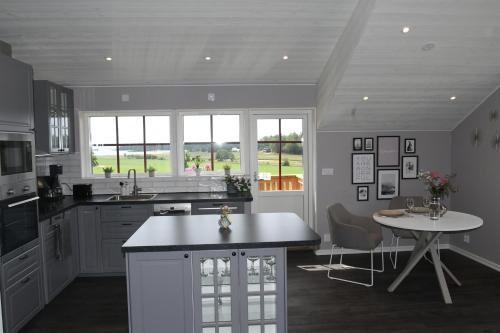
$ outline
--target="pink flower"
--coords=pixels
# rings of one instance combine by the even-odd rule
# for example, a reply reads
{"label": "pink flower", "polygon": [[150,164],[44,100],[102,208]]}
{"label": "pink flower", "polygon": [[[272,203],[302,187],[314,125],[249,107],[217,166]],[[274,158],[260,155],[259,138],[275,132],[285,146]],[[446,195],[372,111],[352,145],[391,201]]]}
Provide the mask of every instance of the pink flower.
{"label": "pink flower", "polygon": [[440,173],[436,171],[431,171],[431,172],[430,174],[432,178],[438,178],[440,177]]}

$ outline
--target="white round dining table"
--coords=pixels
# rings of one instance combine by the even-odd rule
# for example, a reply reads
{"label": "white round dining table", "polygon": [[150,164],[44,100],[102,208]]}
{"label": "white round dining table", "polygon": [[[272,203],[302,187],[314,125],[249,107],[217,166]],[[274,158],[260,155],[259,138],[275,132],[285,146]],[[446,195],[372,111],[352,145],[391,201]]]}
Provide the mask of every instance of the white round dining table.
{"label": "white round dining table", "polygon": [[469,214],[453,211],[449,211],[438,220],[431,220],[426,214],[418,214],[408,213],[399,217],[389,217],[380,215],[378,212],[373,214],[373,219],[378,223],[386,227],[408,230],[412,232],[416,240],[416,245],[404,269],[389,287],[388,291],[393,292],[423,257],[426,252],[430,252],[437,277],[445,303],[452,304],[451,298],[443,271],[444,270],[456,284],[460,286],[460,282],[446,266],[441,260],[436,250],[436,242],[443,233],[455,233],[473,230],[479,228],[483,225],[483,220],[479,217]]}

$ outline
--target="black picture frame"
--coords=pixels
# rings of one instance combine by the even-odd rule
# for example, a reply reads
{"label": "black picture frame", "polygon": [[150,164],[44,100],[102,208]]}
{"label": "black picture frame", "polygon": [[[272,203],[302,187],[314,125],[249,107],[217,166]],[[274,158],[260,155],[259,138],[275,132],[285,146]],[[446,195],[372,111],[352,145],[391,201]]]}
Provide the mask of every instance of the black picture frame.
{"label": "black picture frame", "polygon": [[[351,185],[370,184],[375,184],[375,154],[373,153],[352,153],[351,162]],[[371,157],[371,173],[372,177],[369,179],[365,181],[356,181],[355,178],[355,158],[357,157],[366,156],[368,155],[372,156]]]}
{"label": "black picture frame", "polygon": [[[363,185],[365,186],[357,186],[357,191],[356,189],[357,197],[357,201],[369,201],[369,186]],[[364,197],[361,196],[362,193],[366,193],[366,196]],[[364,190],[365,190],[365,192],[361,191]]]}
{"label": "black picture frame", "polygon": [[[368,138],[364,138],[364,150],[367,151],[374,151],[374,138],[372,137],[366,137]],[[370,144],[367,142],[371,142]]]}
{"label": "black picture frame", "polygon": [[[401,158],[401,179],[418,179],[419,161],[419,157],[416,155],[403,155]],[[413,167],[412,175],[408,177],[407,163],[412,161],[410,160],[414,160]]]}
{"label": "black picture frame", "polygon": [[400,167],[400,136],[377,136],[377,167]]}
{"label": "black picture frame", "polygon": [[[416,139],[414,138],[405,138],[404,143],[404,150],[405,154],[415,154],[416,152]],[[409,147],[410,145],[410,149]]]}
{"label": "black picture frame", "polygon": [[353,151],[362,151],[363,149],[363,139],[361,138],[353,138]]}
{"label": "black picture frame", "polygon": [[[394,197],[399,196],[400,192],[400,169],[377,169],[377,189],[376,187],[377,194],[377,200],[389,200]],[[390,175],[392,172],[392,178],[393,182],[389,185],[394,185],[394,191],[391,193],[383,193],[386,191],[390,190],[390,188],[384,190],[381,177],[383,173]]]}

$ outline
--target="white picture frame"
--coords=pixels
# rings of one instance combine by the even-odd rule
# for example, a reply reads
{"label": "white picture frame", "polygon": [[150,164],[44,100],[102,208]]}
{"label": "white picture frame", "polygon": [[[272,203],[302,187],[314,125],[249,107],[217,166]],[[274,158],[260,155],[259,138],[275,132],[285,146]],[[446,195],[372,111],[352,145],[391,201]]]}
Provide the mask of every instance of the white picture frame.
{"label": "white picture frame", "polygon": [[352,153],[352,184],[375,184],[375,153]]}
{"label": "white picture frame", "polygon": [[379,169],[377,175],[377,200],[389,200],[394,197],[399,196],[400,190],[400,180],[399,176],[400,170],[398,169]]}

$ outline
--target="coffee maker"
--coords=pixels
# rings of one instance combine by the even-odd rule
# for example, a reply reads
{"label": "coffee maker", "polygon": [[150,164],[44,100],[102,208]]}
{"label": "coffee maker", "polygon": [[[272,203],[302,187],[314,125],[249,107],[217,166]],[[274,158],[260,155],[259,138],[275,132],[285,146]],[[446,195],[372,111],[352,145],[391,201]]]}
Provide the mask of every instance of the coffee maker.
{"label": "coffee maker", "polygon": [[55,165],[49,165],[49,176],[37,177],[37,182],[38,192],[40,197],[45,200],[51,201],[55,201],[63,199],[63,193],[61,185],[59,181],[59,175],[63,174],[63,166],[54,164]]}

